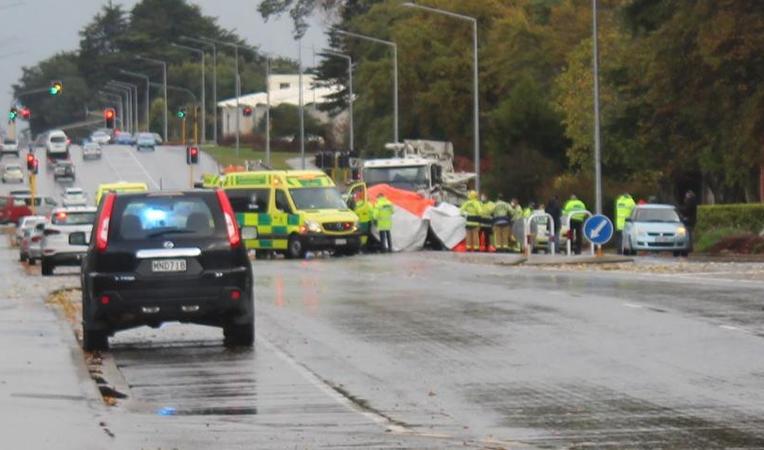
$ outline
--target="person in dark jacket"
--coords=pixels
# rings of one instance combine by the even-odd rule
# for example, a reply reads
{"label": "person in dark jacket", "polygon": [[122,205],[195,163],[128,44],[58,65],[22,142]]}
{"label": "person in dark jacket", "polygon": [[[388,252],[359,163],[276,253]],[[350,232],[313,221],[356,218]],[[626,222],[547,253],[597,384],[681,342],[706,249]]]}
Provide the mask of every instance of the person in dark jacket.
{"label": "person in dark jacket", "polygon": [[549,200],[545,206],[545,212],[550,215],[553,219],[554,223],[554,238],[555,248],[559,249],[559,241],[561,222],[562,210],[561,203],[558,196],[554,195],[551,200]]}
{"label": "person in dark jacket", "polygon": [[680,212],[682,216],[682,220],[686,228],[690,244],[690,249],[692,249],[694,234],[694,228],[696,224],[698,203],[696,195],[692,190],[688,190],[685,195],[683,203],[680,208]]}

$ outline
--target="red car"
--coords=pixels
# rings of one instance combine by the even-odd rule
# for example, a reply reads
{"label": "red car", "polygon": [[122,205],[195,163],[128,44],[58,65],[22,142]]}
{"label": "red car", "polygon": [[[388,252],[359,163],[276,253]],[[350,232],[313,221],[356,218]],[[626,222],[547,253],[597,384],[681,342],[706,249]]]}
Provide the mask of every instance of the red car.
{"label": "red car", "polygon": [[[0,224],[6,224],[11,223],[18,224],[21,218],[32,214],[31,206],[32,200],[30,196],[25,195],[23,196],[0,196]],[[48,197],[35,197],[35,214],[42,215],[49,215],[53,208],[57,206],[56,201]]]}

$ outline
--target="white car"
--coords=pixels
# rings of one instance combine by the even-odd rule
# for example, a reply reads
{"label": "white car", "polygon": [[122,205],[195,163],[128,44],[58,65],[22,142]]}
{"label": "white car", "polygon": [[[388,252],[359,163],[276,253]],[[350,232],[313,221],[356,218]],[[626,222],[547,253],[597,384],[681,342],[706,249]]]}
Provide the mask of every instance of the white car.
{"label": "white car", "polygon": [[111,136],[107,133],[103,131],[97,131],[92,134],[90,139],[93,143],[101,145],[105,145],[110,143],[111,139]]}
{"label": "white car", "polygon": [[82,148],[82,156],[83,160],[96,159],[100,159],[102,155],[102,150],[100,144],[95,142],[90,142],[85,144]]}
{"label": "white car", "polygon": [[41,244],[47,219],[43,218],[44,220],[36,223],[33,227],[25,229],[19,247],[19,262],[28,262],[29,265],[34,265],[41,259],[42,253]]}
{"label": "white car", "polygon": [[[56,208],[51,215],[50,224],[45,225],[41,247],[42,252],[41,261],[41,271],[43,276],[51,276],[56,266],[79,266],[83,257],[87,251],[87,241],[89,241],[97,209],[93,207],[73,207],[69,208]],[[72,243],[70,237],[71,233],[84,232],[86,237],[85,244]]]}
{"label": "white car", "polygon": [[673,205],[663,204],[646,204],[635,207],[630,217],[626,218],[623,231],[622,248],[623,255],[635,255],[639,252],[645,251],[654,252],[672,252],[674,256],[687,256],[691,249],[691,237],[686,227],[682,222],[676,209]]}
{"label": "white car", "polygon": [[9,164],[4,167],[2,175],[2,182],[5,183],[15,182],[16,183],[22,183],[24,180],[24,174],[20,166],[16,164]]}
{"label": "white car", "polygon": [[18,158],[20,153],[19,154],[19,149],[18,142],[14,139],[4,138],[1,146],[0,147],[0,156],[3,156],[7,154],[12,155]]}
{"label": "white car", "polygon": [[69,187],[71,188],[66,188],[64,193],[62,196],[62,204],[64,207],[85,206],[87,205],[87,196],[83,189],[78,187]]}
{"label": "white car", "polygon": [[33,228],[38,223],[44,222],[46,219],[46,217],[41,215],[29,215],[21,218],[15,232],[16,244],[19,245],[23,237],[24,231],[28,229]]}

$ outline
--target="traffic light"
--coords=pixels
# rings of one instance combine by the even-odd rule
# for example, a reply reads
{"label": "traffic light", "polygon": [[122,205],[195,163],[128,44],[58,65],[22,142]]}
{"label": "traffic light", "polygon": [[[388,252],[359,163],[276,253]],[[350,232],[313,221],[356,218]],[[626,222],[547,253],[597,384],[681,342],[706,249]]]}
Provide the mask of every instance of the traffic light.
{"label": "traffic light", "polygon": [[198,164],[199,154],[199,148],[194,146],[190,146],[185,150],[187,150],[186,155],[187,164],[190,165],[194,164]]}
{"label": "traffic light", "polygon": [[35,174],[35,176],[38,172],[38,165],[39,167],[38,159],[32,154],[28,154],[27,157],[27,169],[30,174]]}
{"label": "traffic light", "polygon": [[106,128],[112,129],[114,128],[116,113],[114,109],[115,108],[107,108],[104,110],[104,114],[105,124]]}
{"label": "traffic light", "polygon": [[176,115],[179,119],[184,120],[185,120],[187,114],[185,108],[182,108],[177,111]]}
{"label": "traffic light", "polygon": [[246,105],[243,109],[243,116],[248,117],[252,116],[253,112],[253,110],[251,107],[247,106]]}
{"label": "traffic light", "polygon": [[25,120],[29,120],[31,116],[31,112],[29,108],[27,107],[23,107],[21,110],[21,117]]}
{"label": "traffic light", "polygon": [[16,119],[18,115],[18,109],[14,106],[15,107],[11,107],[8,114],[8,118],[10,122],[14,122]]}
{"label": "traffic light", "polygon": [[56,96],[61,95],[61,94],[63,90],[63,84],[60,80],[55,80],[50,82],[49,93],[52,96]]}

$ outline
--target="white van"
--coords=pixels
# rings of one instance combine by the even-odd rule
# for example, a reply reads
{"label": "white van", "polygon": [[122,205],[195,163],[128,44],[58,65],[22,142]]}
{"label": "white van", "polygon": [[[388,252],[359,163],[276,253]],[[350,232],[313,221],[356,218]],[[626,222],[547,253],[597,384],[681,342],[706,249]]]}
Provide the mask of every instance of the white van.
{"label": "white van", "polygon": [[69,159],[69,140],[66,134],[61,130],[52,130],[47,132],[44,139],[46,150],[46,158],[49,165],[54,164],[60,161]]}

